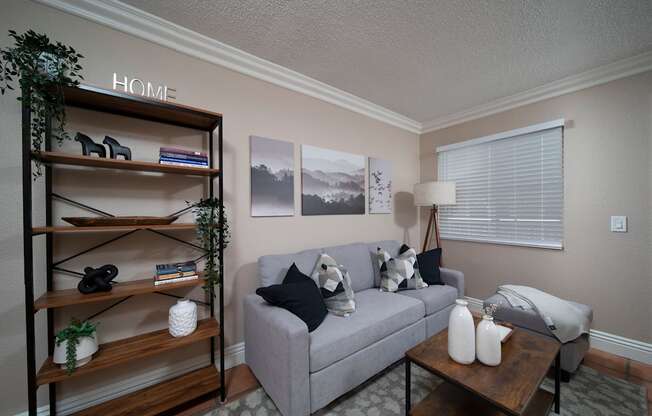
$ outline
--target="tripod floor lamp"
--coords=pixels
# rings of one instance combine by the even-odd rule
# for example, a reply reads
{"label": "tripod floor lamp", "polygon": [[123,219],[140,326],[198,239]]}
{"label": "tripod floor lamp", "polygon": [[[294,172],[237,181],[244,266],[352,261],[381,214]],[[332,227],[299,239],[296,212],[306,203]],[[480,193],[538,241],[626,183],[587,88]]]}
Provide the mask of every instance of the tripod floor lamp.
{"label": "tripod floor lamp", "polygon": [[427,229],[422,252],[428,251],[433,225],[437,248],[441,247],[438,219],[438,205],[454,205],[456,202],[456,192],[455,183],[451,182],[444,182],[431,181],[414,185],[414,198],[416,206],[431,207]]}

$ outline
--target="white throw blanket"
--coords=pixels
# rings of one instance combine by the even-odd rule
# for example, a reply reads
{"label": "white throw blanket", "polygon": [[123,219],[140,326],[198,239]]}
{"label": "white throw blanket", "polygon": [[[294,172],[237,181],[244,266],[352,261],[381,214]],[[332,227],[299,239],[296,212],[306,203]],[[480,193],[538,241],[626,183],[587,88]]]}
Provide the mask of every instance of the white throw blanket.
{"label": "white throw blanket", "polygon": [[503,285],[499,287],[497,292],[505,297],[512,307],[527,310],[533,310],[540,315],[552,333],[560,342],[565,343],[574,340],[584,333],[589,333],[590,327],[590,317],[582,310],[572,303],[536,289],[527,286],[509,285]]}

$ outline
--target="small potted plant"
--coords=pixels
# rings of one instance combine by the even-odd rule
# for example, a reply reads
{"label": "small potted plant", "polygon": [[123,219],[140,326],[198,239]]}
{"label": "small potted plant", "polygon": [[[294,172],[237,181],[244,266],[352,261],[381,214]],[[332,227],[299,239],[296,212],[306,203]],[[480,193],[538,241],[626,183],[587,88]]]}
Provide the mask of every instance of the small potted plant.
{"label": "small potted plant", "polygon": [[67,370],[68,374],[72,374],[76,368],[85,365],[92,359],[92,355],[98,350],[98,345],[96,329],[97,325],[87,321],[82,322],[73,318],[68,326],[56,334],[56,343],[53,358],[53,362],[60,365]]}
{"label": "small potted plant", "polygon": [[[219,198],[214,197],[210,198],[202,199],[193,206],[193,210],[197,227],[197,237],[207,256],[204,271],[205,284],[203,288],[214,296],[214,286],[221,282],[221,277],[219,273],[219,265],[222,260],[219,256],[218,249],[220,238],[220,232],[222,233],[223,249],[228,245],[230,234],[229,226],[224,208],[220,209],[220,202]],[[219,227],[219,217],[222,216],[222,228]]]}

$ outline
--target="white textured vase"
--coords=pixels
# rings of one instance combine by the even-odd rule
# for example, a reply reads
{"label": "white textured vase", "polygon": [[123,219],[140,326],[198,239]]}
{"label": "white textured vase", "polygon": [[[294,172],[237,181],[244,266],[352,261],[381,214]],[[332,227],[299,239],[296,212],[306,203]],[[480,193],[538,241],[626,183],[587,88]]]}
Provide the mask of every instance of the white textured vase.
{"label": "white textured vase", "polygon": [[[80,367],[91,361],[93,355],[98,349],[98,344],[97,336],[96,332],[92,337],[80,337],[76,349],[76,367]],[[53,362],[60,365],[61,368],[66,368],[66,352],[68,341],[66,340],[57,345],[56,341],[53,356]]]}
{"label": "white textured vase", "polygon": [[475,359],[476,350],[475,343],[475,327],[472,315],[468,309],[468,302],[462,299],[457,299],[456,304],[450,314],[448,332],[448,352],[450,357],[455,361],[461,364],[471,364]]}
{"label": "white textured vase", "polygon": [[501,338],[500,333],[493,320],[492,316],[484,315],[482,319],[479,323],[476,330],[476,351],[478,360],[484,364],[490,366],[498,366],[501,362]]}
{"label": "white textured vase", "polygon": [[169,309],[169,332],[174,337],[181,337],[189,335],[197,328],[197,307],[195,303],[186,299],[181,299]]}

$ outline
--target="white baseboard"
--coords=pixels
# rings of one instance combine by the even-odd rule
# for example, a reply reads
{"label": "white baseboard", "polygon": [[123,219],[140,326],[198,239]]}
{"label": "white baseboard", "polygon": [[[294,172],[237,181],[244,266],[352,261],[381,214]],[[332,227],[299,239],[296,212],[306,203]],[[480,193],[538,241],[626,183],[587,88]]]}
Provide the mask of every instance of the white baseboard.
{"label": "white baseboard", "polygon": [[[89,407],[139,390],[205,366],[207,361],[205,356],[178,363],[164,369],[156,369],[102,388],[94,390],[58,401],[57,406],[57,413],[61,415],[69,415]],[[244,363],[244,342],[225,348],[225,369]],[[49,406],[46,405],[37,409],[37,416],[49,416]],[[28,416],[28,412],[26,411],[15,416]]]}
{"label": "white baseboard", "polygon": [[[602,331],[590,329],[590,347],[622,357],[627,358],[652,365],[652,344],[639,341],[612,334]],[[466,296],[466,299],[469,303],[469,309],[477,312],[481,311],[483,301],[479,299]]]}

